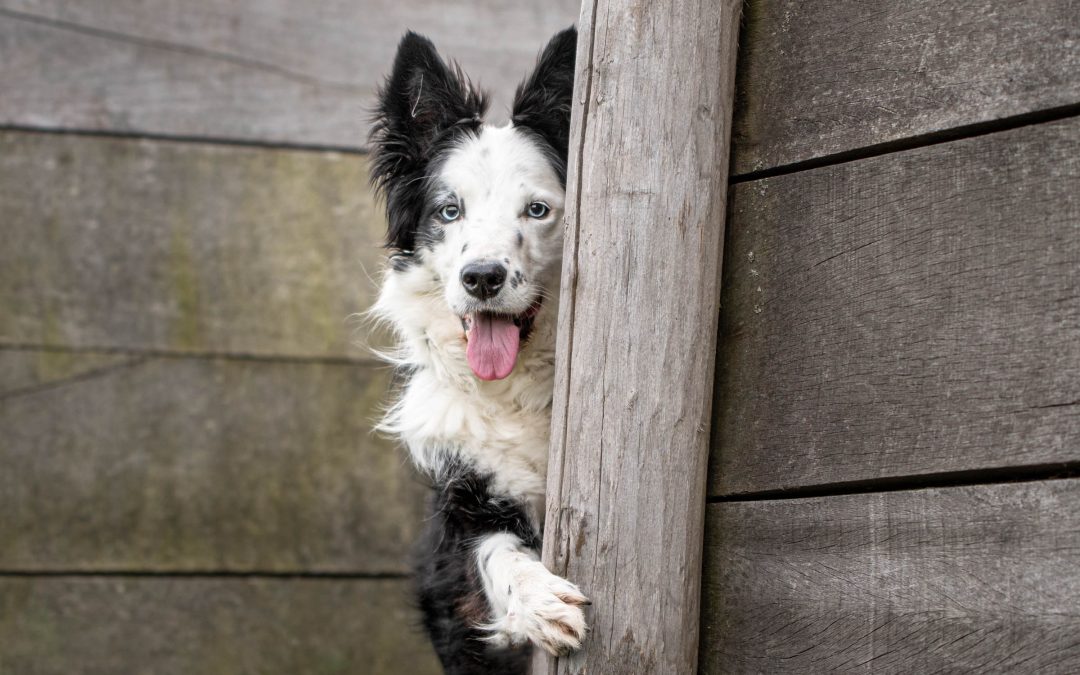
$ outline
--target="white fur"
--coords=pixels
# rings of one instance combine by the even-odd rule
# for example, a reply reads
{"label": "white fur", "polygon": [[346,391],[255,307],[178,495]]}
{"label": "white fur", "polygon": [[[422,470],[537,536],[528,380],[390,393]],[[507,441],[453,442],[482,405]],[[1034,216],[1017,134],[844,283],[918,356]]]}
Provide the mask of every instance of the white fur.
{"label": "white fur", "polygon": [[516,536],[508,533],[499,533],[485,538],[477,548],[477,562],[495,619],[484,628],[491,632],[490,641],[501,646],[519,645],[529,641],[556,655],[578,649],[587,629],[581,606],[589,602],[574,584],[549,572],[530,549],[524,547]]}
{"label": "white fur", "polygon": [[[561,264],[563,192],[557,176],[536,144],[512,127],[484,127],[478,137],[471,138],[453,151],[441,169],[440,180],[463,201],[463,218],[444,225],[444,237],[433,252],[419,251],[420,263],[400,272],[387,271],[373,314],[391,324],[398,338],[398,349],[387,357],[395,363],[416,368],[398,400],[379,427],[403,440],[419,468],[436,474],[440,465],[439,449],[451,448],[493,475],[496,491],[529,499],[537,519],[543,514],[554,363],[555,320],[558,312],[558,277]],[[500,304],[485,303],[483,309],[521,314],[539,297],[545,298],[528,342],[523,346],[513,372],[503,380],[483,382],[472,373],[465,359],[466,341],[460,317],[478,308],[475,300],[466,295],[459,281],[461,268],[472,261],[485,258],[510,259],[510,271],[521,270],[525,281],[515,289],[507,285],[497,299]],[[523,216],[524,207],[540,199],[552,209],[540,222]],[[522,247],[516,244],[519,229],[525,238]]]}

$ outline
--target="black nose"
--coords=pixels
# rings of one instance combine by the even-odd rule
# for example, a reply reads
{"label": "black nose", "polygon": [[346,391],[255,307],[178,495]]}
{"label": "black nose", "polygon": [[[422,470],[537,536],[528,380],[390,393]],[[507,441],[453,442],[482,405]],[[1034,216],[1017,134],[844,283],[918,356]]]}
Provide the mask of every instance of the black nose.
{"label": "black nose", "polygon": [[501,263],[486,261],[467,264],[461,271],[461,282],[466,291],[471,295],[481,300],[485,300],[498,294],[502,287],[507,275],[506,269]]}

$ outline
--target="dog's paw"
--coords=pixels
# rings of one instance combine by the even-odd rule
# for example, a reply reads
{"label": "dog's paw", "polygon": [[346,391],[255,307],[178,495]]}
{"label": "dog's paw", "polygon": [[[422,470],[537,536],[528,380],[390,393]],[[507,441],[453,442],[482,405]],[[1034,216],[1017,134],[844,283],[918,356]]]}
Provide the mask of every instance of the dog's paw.
{"label": "dog's paw", "polygon": [[582,607],[591,603],[573,583],[551,573],[538,561],[530,561],[515,572],[512,583],[508,589],[507,613],[486,627],[491,631],[490,641],[501,646],[512,646],[532,642],[554,655],[560,655],[579,649],[587,631],[587,627]]}

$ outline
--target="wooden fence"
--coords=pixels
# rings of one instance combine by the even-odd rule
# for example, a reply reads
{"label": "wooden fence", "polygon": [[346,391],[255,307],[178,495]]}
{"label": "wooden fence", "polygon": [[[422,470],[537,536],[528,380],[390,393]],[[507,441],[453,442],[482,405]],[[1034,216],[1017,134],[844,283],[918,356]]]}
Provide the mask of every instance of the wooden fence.
{"label": "wooden fence", "polygon": [[369,191],[363,147],[372,92],[392,61],[396,41],[407,27],[428,33],[505,103],[548,36],[576,19],[577,3],[355,2],[286,3],[266,0],[198,2],[0,0],[0,474],[0,673],[429,673],[438,670],[408,601],[405,557],[422,513],[423,489],[398,451],[369,430],[388,385],[388,372],[355,343],[380,340],[346,318],[367,308],[380,264],[381,215]]}
{"label": "wooden fence", "polygon": [[1019,3],[831,2],[751,2],[746,8],[739,61],[709,489],[700,665],[704,672],[1076,672],[1080,667],[1080,506],[1080,397],[1080,8],[1074,0]]}
{"label": "wooden fence", "polygon": [[[729,163],[712,152],[728,133],[724,92],[729,3],[585,1],[569,190],[567,244],[545,559],[591,596],[593,634],[581,654],[538,664],[538,672],[881,673],[1080,671],[1080,197],[1080,6],[1075,0],[936,2],[749,0],[739,35],[726,225],[709,215],[726,197],[713,183]],[[712,335],[699,320],[719,295],[715,387],[699,385],[712,374]],[[698,461],[699,437],[712,423],[709,470]],[[708,275],[719,266],[721,233],[723,272],[719,292]],[[695,541],[704,510],[704,564]],[[701,569],[701,611],[692,596]],[[712,418],[698,413],[711,398]]]}

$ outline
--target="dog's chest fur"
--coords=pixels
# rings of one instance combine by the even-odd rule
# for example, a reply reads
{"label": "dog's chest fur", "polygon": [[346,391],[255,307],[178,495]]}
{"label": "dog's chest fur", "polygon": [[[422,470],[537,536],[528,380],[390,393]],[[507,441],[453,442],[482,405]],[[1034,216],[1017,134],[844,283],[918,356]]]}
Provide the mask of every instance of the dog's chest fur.
{"label": "dog's chest fur", "polygon": [[493,491],[527,500],[539,525],[542,518],[546,478],[554,368],[555,319],[558,309],[556,297],[549,297],[512,374],[503,380],[484,382],[474,377],[465,359],[466,342],[459,318],[447,310],[430,274],[421,265],[406,271],[387,275],[375,312],[393,324],[400,339],[399,348],[390,358],[408,374],[399,397],[383,421],[381,428],[403,440],[417,466],[437,477],[451,453],[473,462],[478,470],[491,475]]}

